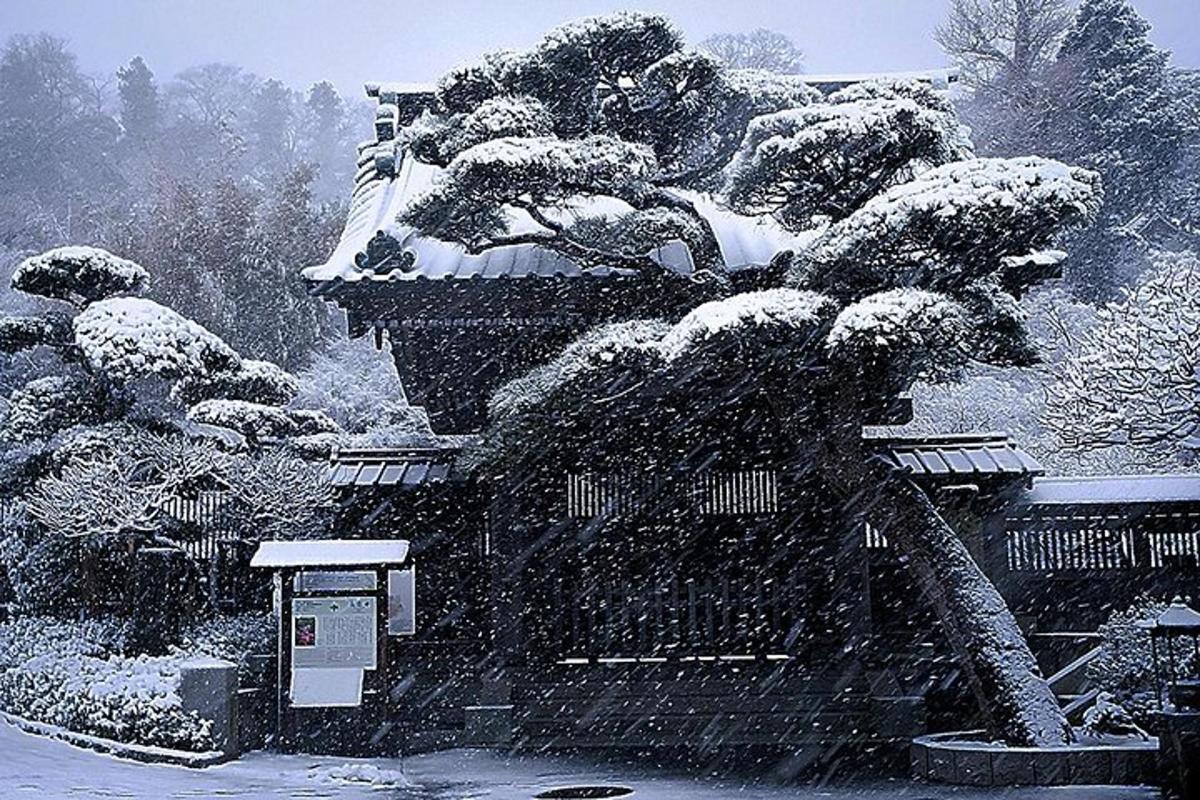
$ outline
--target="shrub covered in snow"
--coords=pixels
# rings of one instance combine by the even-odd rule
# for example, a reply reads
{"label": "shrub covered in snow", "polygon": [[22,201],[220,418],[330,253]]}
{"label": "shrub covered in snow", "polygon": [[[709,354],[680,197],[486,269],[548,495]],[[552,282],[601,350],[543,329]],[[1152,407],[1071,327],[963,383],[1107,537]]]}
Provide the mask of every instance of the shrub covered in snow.
{"label": "shrub covered in snow", "polygon": [[739,211],[756,214],[773,213],[795,230],[810,226],[818,216],[839,220],[851,214],[879,191],[903,177],[916,165],[942,165],[960,154],[948,132],[957,127],[947,122],[947,115],[904,98],[866,99],[852,103],[822,103],[757,117],[750,124],[737,157],[730,166],[727,191],[730,203]]}
{"label": "shrub covered in snow", "polygon": [[0,353],[13,353],[43,345],[62,347],[71,343],[71,320],[63,314],[47,313],[37,316],[0,317]]}
{"label": "shrub covered in snow", "polygon": [[[1003,274],[1004,259],[1046,249],[1065,227],[1088,222],[1098,210],[1101,195],[1098,174],[1035,157],[1007,159],[975,159],[947,164],[880,194],[826,232],[812,254],[812,260],[802,280],[804,285],[842,295],[861,295],[909,284],[951,292],[997,272]],[[1006,291],[1018,295],[1027,288],[1019,271],[1012,276],[1015,286],[1003,281]]]}
{"label": "shrub covered in snow", "polygon": [[[1107,694],[1110,702],[1124,709],[1138,725],[1147,728],[1154,728],[1154,715],[1159,709],[1155,687],[1155,664],[1153,659],[1149,632],[1137,624],[1150,620],[1166,610],[1167,603],[1146,599],[1127,609],[1116,611],[1099,629],[1102,639],[1102,655],[1088,666],[1087,677],[1094,686]],[[1193,666],[1193,656],[1188,648],[1182,648],[1176,654],[1175,668],[1179,674],[1186,674]]]}
{"label": "shrub covered in snow", "polygon": [[895,387],[895,382],[911,380],[914,376],[935,377],[946,372],[952,372],[966,362],[969,354],[966,348],[966,328],[961,307],[942,295],[917,289],[901,288],[872,295],[847,306],[838,314],[828,335],[827,344],[831,359],[836,363],[862,372],[868,381]]}
{"label": "shrub covered in snow", "polygon": [[12,393],[4,425],[4,435],[18,441],[47,437],[67,427],[104,418],[111,412],[114,401],[97,382],[86,376],[64,374],[33,379]]}
{"label": "shrub covered in snow", "polygon": [[221,340],[198,324],[155,302],[139,298],[116,298],[93,303],[74,320],[75,340],[89,366],[112,381],[124,382],[144,377],[172,379],[232,370],[239,364],[239,356]]}
{"label": "shrub covered in snow", "polygon": [[240,400],[218,400],[204,400],[188,410],[188,418],[194,422],[223,427],[235,431],[252,441],[289,437],[295,430],[295,424],[287,411],[278,407]]}
{"label": "shrub covered in snow", "polygon": [[182,640],[176,651],[181,655],[204,655],[226,660],[245,668],[245,655],[274,653],[276,645],[277,625],[272,612],[247,612],[233,615],[217,615],[201,621],[184,632]]}
{"label": "shrub covered in snow", "polygon": [[589,371],[607,366],[614,362],[633,360],[651,363],[661,361],[660,342],[670,329],[668,324],[657,321],[632,321],[611,324],[592,330],[568,346],[555,359],[504,385],[493,396],[490,403],[490,412],[493,417],[503,418],[531,410],[543,403],[561,387]]}
{"label": "shrub covered in snow", "polygon": [[171,395],[180,404],[187,407],[208,399],[238,400],[271,405],[286,405],[295,397],[299,389],[299,384],[295,376],[270,362],[248,359],[242,359],[235,369],[218,372],[195,374],[182,378],[173,387]]}
{"label": "shrub covered in snow", "polygon": [[69,246],[51,250],[23,261],[14,272],[11,281],[13,288],[31,294],[70,301],[82,305],[118,295],[138,294],[148,286],[149,274],[139,265],[95,247]]}
{"label": "shrub covered in snow", "polygon": [[211,722],[183,711],[178,692],[179,672],[185,656],[148,657],[119,655],[120,627],[111,622],[71,623],[29,616],[0,623],[0,708],[19,716],[82,733],[125,742],[198,751],[212,750]]}
{"label": "shrub covered in snow", "polygon": [[350,434],[365,434],[386,429],[391,433],[399,435],[430,435],[429,422],[423,411],[409,405],[392,359],[391,344],[385,339],[382,352],[376,350],[367,336],[356,339],[341,338],[331,343],[298,375],[299,389],[291,407],[299,409],[313,409],[323,411],[342,429]]}
{"label": "shrub covered in snow", "polygon": [[775,344],[788,347],[792,352],[808,347],[818,329],[832,317],[835,307],[829,299],[812,292],[783,288],[779,288],[741,294],[700,305],[685,316],[662,338],[661,351],[669,362],[687,355],[695,357],[701,345],[711,345],[714,338],[723,336],[751,347],[761,346],[765,337],[775,336]]}

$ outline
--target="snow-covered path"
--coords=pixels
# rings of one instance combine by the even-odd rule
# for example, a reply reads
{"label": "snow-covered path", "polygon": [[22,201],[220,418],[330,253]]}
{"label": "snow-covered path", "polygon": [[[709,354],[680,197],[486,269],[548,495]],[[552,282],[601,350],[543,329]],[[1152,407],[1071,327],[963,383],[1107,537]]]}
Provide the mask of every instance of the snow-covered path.
{"label": "snow-covered path", "polygon": [[402,765],[396,760],[351,763],[343,759],[250,754],[235,762],[203,770],[127,762],[26,733],[0,723],[0,798],[131,798],[161,800],[169,798],[372,798],[376,800],[529,800],[536,793],[555,786],[604,783],[620,783],[636,789],[630,800],[812,800],[823,798],[837,800],[960,800],[1050,798],[1054,800],[1150,800],[1159,796],[1155,790],[1092,788],[979,792],[899,783],[832,789],[772,786],[745,787],[733,782],[707,781],[651,771],[645,767],[631,768],[553,757],[511,759],[483,751],[452,751],[404,759],[403,767],[410,786],[354,784],[334,781],[332,775],[394,773]]}

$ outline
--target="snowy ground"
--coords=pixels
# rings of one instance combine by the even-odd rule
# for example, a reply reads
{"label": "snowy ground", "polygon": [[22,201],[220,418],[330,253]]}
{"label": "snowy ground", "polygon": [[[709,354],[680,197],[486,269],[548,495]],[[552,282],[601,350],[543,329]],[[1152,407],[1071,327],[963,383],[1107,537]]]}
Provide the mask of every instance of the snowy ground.
{"label": "snowy ground", "polygon": [[[407,800],[526,800],[549,787],[616,782],[636,789],[630,800],[729,800],[815,800],[819,798],[867,800],[973,800],[980,798],[1075,800],[1150,800],[1159,796],[1156,790],[1131,788],[1114,789],[1090,787],[1035,790],[974,791],[900,783],[865,784],[834,789],[799,786],[744,786],[736,782],[695,779],[639,767],[598,766],[577,759],[546,757],[512,759],[481,751],[451,751],[394,761],[351,762],[341,759],[251,754],[233,763],[203,770],[132,763],[72,747],[64,743],[26,734],[0,723],[0,797],[7,798],[174,798],[361,798]],[[355,777],[375,783],[352,782]]]}

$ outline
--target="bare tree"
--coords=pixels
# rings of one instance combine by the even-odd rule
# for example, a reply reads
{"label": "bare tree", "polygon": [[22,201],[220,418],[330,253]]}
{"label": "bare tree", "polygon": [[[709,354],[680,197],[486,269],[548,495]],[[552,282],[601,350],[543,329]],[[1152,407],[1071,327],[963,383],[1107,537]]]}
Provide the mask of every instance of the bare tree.
{"label": "bare tree", "polygon": [[1017,89],[1028,86],[1039,69],[1049,63],[1072,18],[1071,3],[1067,0],[952,0],[950,12],[945,22],[935,31],[935,38],[943,48],[961,66],[965,83],[978,87],[1001,80]]}
{"label": "bare tree", "polygon": [[800,48],[786,35],[760,27],[748,33],[727,33],[712,35],[698,44],[699,49],[710,54],[729,67],[736,69],[757,69],[782,74],[798,74],[802,72],[803,54]]}

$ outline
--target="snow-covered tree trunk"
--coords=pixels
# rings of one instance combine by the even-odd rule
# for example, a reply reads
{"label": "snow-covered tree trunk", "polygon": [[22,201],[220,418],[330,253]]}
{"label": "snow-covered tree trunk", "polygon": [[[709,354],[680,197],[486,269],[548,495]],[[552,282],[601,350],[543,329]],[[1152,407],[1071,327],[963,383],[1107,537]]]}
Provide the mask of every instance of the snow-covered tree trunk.
{"label": "snow-covered tree trunk", "polygon": [[856,482],[859,495],[868,507],[865,517],[884,534],[901,555],[926,596],[930,599],[979,705],[989,732],[1010,744],[1024,746],[1055,746],[1070,740],[1070,726],[1003,597],[981,569],[951,526],[943,519],[924,492],[904,476],[885,465],[876,463],[843,475],[842,480]]}

